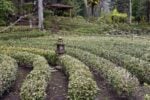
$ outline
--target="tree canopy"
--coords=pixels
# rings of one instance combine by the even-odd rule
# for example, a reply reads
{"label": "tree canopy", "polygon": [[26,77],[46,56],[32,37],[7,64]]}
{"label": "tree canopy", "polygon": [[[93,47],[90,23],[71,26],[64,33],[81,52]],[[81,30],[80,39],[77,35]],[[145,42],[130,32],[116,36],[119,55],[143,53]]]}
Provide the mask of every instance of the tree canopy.
{"label": "tree canopy", "polygon": [[4,22],[8,16],[10,14],[14,12],[14,8],[13,3],[9,0],[0,0],[0,23],[4,23],[2,24],[6,23]]}

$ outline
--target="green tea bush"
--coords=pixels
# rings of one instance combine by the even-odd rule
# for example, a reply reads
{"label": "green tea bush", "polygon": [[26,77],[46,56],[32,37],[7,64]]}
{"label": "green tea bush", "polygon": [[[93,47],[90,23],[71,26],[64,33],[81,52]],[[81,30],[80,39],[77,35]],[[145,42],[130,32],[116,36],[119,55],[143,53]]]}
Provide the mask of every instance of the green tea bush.
{"label": "green tea bush", "polygon": [[97,92],[98,94],[98,88],[95,81],[94,82],[93,77],[88,67],[78,60],[72,57],[67,55],[64,55],[59,58],[59,62],[63,67],[64,65],[64,68],[66,72],[69,76],[69,83],[68,90],[69,100],[94,100],[96,97]]}
{"label": "green tea bush", "polygon": [[150,54],[149,53],[145,53],[142,57],[142,59],[146,60],[150,62]]}
{"label": "green tea bush", "polygon": [[125,68],[134,75],[138,78],[141,83],[145,82],[149,84],[150,84],[150,66],[149,62],[147,62],[138,58],[134,57],[131,56],[123,53],[121,53],[111,50],[104,49],[96,45],[92,45],[88,46],[90,45],[86,43],[83,43],[84,45],[74,43],[74,44],[71,45],[76,47],[77,46],[79,48],[90,51],[90,52],[105,58],[106,59],[107,59],[113,62],[114,63],[118,64],[118,65],[123,67]]}
{"label": "green tea bush", "polygon": [[141,83],[146,82],[149,84],[150,84],[150,64],[147,62],[138,58],[133,57],[129,55],[123,54],[118,54],[117,52],[113,52],[113,54],[112,52],[110,56],[109,52],[106,56],[105,54],[104,57],[119,65],[124,67],[125,68],[134,75],[138,78]]}
{"label": "green tea bush", "polygon": [[[20,92],[21,98],[23,100],[44,100],[46,97],[46,89],[48,85],[48,82],[50,78],[51,74],[50,68],[46,60],[42,57],[37,55],[38,56],[36,56],[32,54],[30,54],[30,57],[34,57],[31,59],[33,60],[32,65],[34,69],[31,72],[26,78],[21,88],[21,94]],[[27,59],[29,55],[25,53],[22,53],[20,54],[27,55]]]}
{"label": "green tea bush", "polygon": [[15,60],[10,57],[3,55],[0,54],[0,96],[2,96],[4,92],[10,88],[13,84],[16,79],[18,66]]}
{"label": "green tea bush", "polygon": [[42,32],[34,30],[30,32],[27,31],[19,32],[5,33],[1,33],[0,35],[0,39],[4,40],[13,39],[27,38],[35,37],[46,36],[50,34],[46,32]]}
{"label": "green tea bush", "polygon": [[45,57],[51,65],[56,65],[57,57],[55,51],[51,50],[46,50],[35,48],[31,48],[17,47],[11,47],[1,46],[0,49],[1,51],[0,52],[4,52],[9,51],[7,52],[14,51],[15,52],[16,51],[29,52],[40,55]]}
{"label": "green tea bush", "polygon": [[142,91],[143,91],[141,95],[143,95],[144,99],[142,100],[150,100],[150,85],[146,84],[144,84],[143,88],[142,86]]}
{"label": "green tea bush", "polygon": [[139,83],[137,79],[138,78],[136,78],[129,73],[126,69],[119,67],[118,67],[109,61],[102,58],[98,57],[95,55],[85,51],[83,51],[79,49],[72,48],[68,48],[67,51],[67,53],[73,56],[78,58],[79,59],[87,65],[94,69],[97,69],[107,81],[114,89],[115,90],[116,90],[119,95],[122,95],[131,96],[135,91],[138,87]]}
{"label": "green tea bush", "polygon": [[27,67],[33,67],[33,69],[29,75],[28,74],[25,80],[22,85],[20,95],[22,100],[44,100],[46,96],[46,89],[48,85],[48,81],[50,80],[51,72],[51,70],[46,60],[46,59],[41,56],[26,52],[9,51],[8,50],[6,51],[7,50],[3,51],[4,54],[8,54],[9,55],[15,59],[16,59],[18,63],[25,64],[29,66]]}

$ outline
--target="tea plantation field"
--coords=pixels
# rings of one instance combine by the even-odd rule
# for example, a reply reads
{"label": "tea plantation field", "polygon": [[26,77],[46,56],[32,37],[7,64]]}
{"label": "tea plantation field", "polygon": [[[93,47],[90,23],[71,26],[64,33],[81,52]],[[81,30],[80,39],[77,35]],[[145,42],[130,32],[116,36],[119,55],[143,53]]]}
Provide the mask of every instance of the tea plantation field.
{"label": "tea plantation field", "polygon": [[2,33],[0,36],[0,100],[150,100],[150,39],[149,37],[121,36],[116,36],[110,35],[104,36],[100,35],[94,36],[82,36],[74,35],[62,36],[65,46],[66,53],[60,56],[56,55],[55,51],[56,49],[56,45],[59,35],[51,35],[48,33],[43,33],[34,31],[29,33]]}

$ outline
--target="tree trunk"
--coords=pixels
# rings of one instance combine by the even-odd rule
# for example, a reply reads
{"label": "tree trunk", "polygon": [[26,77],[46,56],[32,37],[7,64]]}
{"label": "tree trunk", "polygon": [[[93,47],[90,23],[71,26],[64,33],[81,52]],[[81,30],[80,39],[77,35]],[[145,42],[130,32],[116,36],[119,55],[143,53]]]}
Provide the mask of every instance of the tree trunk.
{"label": "tree trunk", "polygon": [[133,23],[132,22],[132,0],[129,0],[129,24]]}
{"label": "tree trunk", "polygon": [[91,5],[91,11],[93,17],[94,15],[94,4]]}
{"label": "tree trunk", "polygon": [[43,30],[44,29],[43,20],[44,22],[43,13],[43,0],[38,0],[38,20],[39,18],[38,26],[40,30]]}
{"label": "tree trunk", "polygon": [[84,0],[85,10],[85,16],[88,17],[88,5],[87,0]]}

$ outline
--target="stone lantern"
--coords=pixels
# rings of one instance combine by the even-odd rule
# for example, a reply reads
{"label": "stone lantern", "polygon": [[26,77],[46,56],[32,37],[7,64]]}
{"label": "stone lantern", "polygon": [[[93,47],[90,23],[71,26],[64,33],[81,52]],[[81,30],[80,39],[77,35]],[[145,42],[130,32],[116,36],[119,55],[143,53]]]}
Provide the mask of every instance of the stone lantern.
{"label": "stone lantern", "polygon": [[59,38],[56,45],[57,45],[56,52],[58,55],[61,55],[65,53],[65,45],[62,38],[60,36]]}

